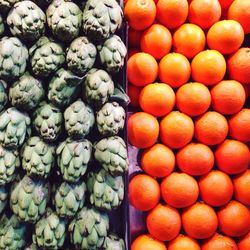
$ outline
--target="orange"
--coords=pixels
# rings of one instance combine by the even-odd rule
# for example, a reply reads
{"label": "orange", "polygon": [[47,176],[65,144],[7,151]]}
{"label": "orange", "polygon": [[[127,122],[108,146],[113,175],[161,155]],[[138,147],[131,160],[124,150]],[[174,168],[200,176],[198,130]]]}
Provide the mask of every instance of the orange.
{"label": "orange", "polygon": [[155,207],[158,203],[160,199],[160,188],[158,182],[153,178],[147,175],[143,174],[139,174],[132,178],[132,179],[129,184],[129,200],[131,205],[137,209],[141,211],[146,211],[150,210]]}
{"label": "orange", "polygon": [[210,111],[199,117],[195,122],[195,130],[194,134],[198,141],[204,144],[209,145],[215,145],[221,143],[226,139],[228,132],[228,124],[226,118],[222,115],[216,112],[212,111]]}
{"label": "orange", "polygon": [[244,108],[246,109],[243,109],[238,113],[231,117],[228,122],[229,124],[229,133],[232,138],[237,140],[245,142],[249,142],[250,140],[250,109],[248,108]]}
{"label": "orange", "polygon": [[219,0],[219,2],[221,6],[222,9],[228,9],[229,8],[231,4],[234,0]]}
{"label": "orange", "polygon": [[167,28],[160,24],[154,24],[144,32],[141,38],[140,44],[141,48],[142,51],[150,54],[156,59],[160,59],[167,54],[168,54],[171,49],[172,45],[172,36],[170,32]]}
{"label": "orange", "polygon": [[215,232],[217,228],[218,224],[218,220],[215,211],[210,206],[203,203],[197,203],[192,206],[185,209],[182,214],[182,222],[183,228],[187,235],[193,238],[198,239],[204,239],[212,236]]}
{"label": "orange", "polygon": [[128,52],[128,58],[129,58],[135,54],[141,52],[139,48],[130,48]]}
{"label": "orange", "polygon": [[188,15],[188,4],[187,0],[159,0],[157,4],[157,20],[162,24],[168,28],[172,29],[178,27],[184,23]]}
{"label": "orange", "polygon": [[175,111],[172,112],[164,117],[160,123],[160,138],[163,143],[171,148],[180,148],[184,146],[190,142],[192,140],[194,132],[194,125],[192,119],[186,115],[182,113]]}
{"label": "orange", "polygon": [[166,84],[162,83],[157,83],[155,84],[150,84],[144,87],[141,92],[140,95],[139,100],[140,106],[142,110],[155,116],[158,117],[166,115],[172,111],[175,104],[175,94],[172,88]]}
{"label": "orange", "polygon": [[199,188],[197,183],[195,179],[192,177],[184,173],[178,173],[176,172],[171,174],[167,177],[162,180],[161,185],[161,191],[162,197],[165,202],[171,206],[175,208],[183,208],[192,205],[197,201],[199,194]]}
{"label": "orange", "polygon": [[130,27],[128,31],[128,42],[130,47],[140,47],[140,43],[141,37],[143,33],[143,31],[141,31],[135,30]]}
{"label": "orange", "polygon": [[213,168],[214,164],[214,156],[212,150],[207,146],[203,144],[197,143],[191,143],[180,149],[176,155],[177,166],[181,169],[180,170],[190,175],[194,176],[198,176],[206,174]]}
{"label": "orange", "polygon": [[198,184],[199,182],[200,195],[203,201],[204,201],[208,204],[215,207],[222,206],[229,202],[231,199],[233,195],[234,188],[231,180],[229,176],[226,174],[220,171],[216,170],[214,170],[200,178]]}
{"label": "orange", "polygon": [[201,250],[201,249],[199,245],[196,240],[193,239],[187,236],[181,234],[178,236],[173,240],[169,242],[168,246],[168,250]]}
{"label": "orange", "polygon": [[144,150],[141,159],[141,166],[144,171],[148,174],[154,177],[163,177],[167,176],[174,170],[175,164],[175,156],[172,150],[162,144],[155,144],[155,145],[148,149]]}
{"label": "orange", "polygon": [[186,23],[179,27],[175,32],[173,36],[173,40],[174,52],[176,52],[182,54],[188,58],[193,58],[193,57],[204,49],[206,41],[206,38],[204,33],[202,29],[198,26],[194,24],[192,24]]}
{"label": "orange", "polygon": [[150,83],[154,82],[157,77],[158,71],[158,65],[155,59],[150,55],[146,53],[137,53],[135,54],[129,58],[127,68],[128,81],[133,84],[137,86],[144,86]]}
{"label": "orange", "polygon": [[138,237],[133,241],[133,242],[131,246],[131,250],[153,250],[151,249],[158,250],[167,250],[167,249],[163,242],[161,242],[153,238],[152,236],[148,235],[142,235]]}
{"label": "orange", "polygon": [[202,245],[202,250],[238,250],[237,244],[235,242],[232,238],[216,233],[214,236],[206,240]]}
{"label": "orange", "polygon": [[237,21],[231,20],[223,20],[214,24],[209,30],[207,34],[207,42],[210,49],[213,49],[218,51],[223,54],[230,54],[237,51],[240,47],[242,44],[244,40],[244,31],[242,27]]}
{"label": "orange", "polygon": [[174,88],[179,87],[187,82],[188,82],[189,78],[190,78],[191,70],[190,64],[187,58],[181,54],[177,53],[169,53],[169,54],[163,57],[159,64],[159,77],[162,83],[163,82],[169,84],[170,86]]}
{"label": "orange", "polygon": [[208,86],[215,84],[219,82],[224,78],[226,71],[226,62],[222,54],[219,52],[215,50],[207,50],[199,53],[194,57],[191,64],[192,76],[193,80],[199,82],[200,82]]}
{"label": "orange", "polygon": [[156,6],[154,1],[152,0],[128,0],[125,6],[124,11],[125,18],[126,18],[130,27],[136,30],[143,30],[151,26],[153,23],[155,19],[156,15]]}
{"label": "orange", "polygon": [[156,143],[159,133],[159,125],[157,119],[151,115],[143,112],[138,112],[129,117],[128,122],[128,139],[130,143],[134,146],[138,148],[145,148],[150,147]]}
{"label": "orange", "polygon": [[200,83],[194,82],[192,83],[188,83],[184,85],[179,88],[176,94],[176,104],[178,109],[189,116],[196,116],[200,115],[204,113],[209,109],[211,102],[211,97],[209,89],[204,85]]}
{"label": "orange", "polygon": [[249,250],[250,248],[250,233],[248,233],[248,234],[244,236],[241,238],[240,239],[238,242],[238,250]]}
{"label": "orange", "polygon": [[245,34],[246,34],[250,33],[250,25],[249,27],[250,19],[250,4],[249,0],[235,0],[231,5],[229,8],[228,13],[228,19],[232,19],[238,21],[242,26],[244,30]]}
{"label": "orange", "polygon": [[250,158],[250,154],[249,149],[247,145],[239,141],[233,140],[226,140],[220,145],[219,145],[215,151],[215,158],[218,168],[226,173],[231,174],[238,174],[246,170],[249,164]]}
{"label": "orange", "polygon": [[221,231],[225,234],[232,237],[239,237],[249,233],[250,229],[250,212],[248,208],[242,204],[236,201],[232,201],[223,207],[220,208],[217,214],[218,216],[219,226]]}
{"label": "orange", "polygon": [[211,92],[212,102],[212,106],[214,110],[222,114],[226,115],[230,115],[239,112],[242,108],[244,106],[246,97],[244,88],[243,87],[240,83],[234,80],[224,80],[219,83],[212,88]]}
{"label": "orange", "polygon": [[227,62],[227,65],[229,76],[232,79],[240,82],[243,84],[250,84],[250,48],[241,48],[229,58]]}
{"label": "orange", "polygon": [[221,15],[221,8],[220,3],[216,0],[194,0],[190,3],[189,8],[189,13],[188,18],[190,23],[193,23],[199,26],[203,29],[207,29],[209,28],[220,19]]}
{"label": "orange", "polygon": [[163,241],[168,241],[173,239],[176,238],[180,231],[181,227],[181,217],[179,213],[176,209],[171,207],[167,205],[164,205],[158,204],[154,209],[150,211],[146,219],[147,228],[150,234],[153,236],[157,239]]}
{"label": "orange", "polygon": [[129,105],[133,107],[139,107],[139,99],[140,93],[142,89],[141,87],[138,87],[131,84],[129,84],[128,87],[128,93],[130,100],[130,101]]}
{"label": "orange", "polygon": [[233,181],[235,193],[234,194],[236,199],[242,203],[248,206],[250,206],[250,169],[247,170],[241,174],[236,176]]}

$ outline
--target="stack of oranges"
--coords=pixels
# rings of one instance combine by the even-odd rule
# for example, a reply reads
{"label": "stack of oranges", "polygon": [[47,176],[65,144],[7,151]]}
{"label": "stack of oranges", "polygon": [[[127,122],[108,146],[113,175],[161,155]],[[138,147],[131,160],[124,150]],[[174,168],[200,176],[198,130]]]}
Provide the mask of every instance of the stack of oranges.
{"label": "stack of oranges", "polygon": [[128,136],[130,144],[142,150],[140,165],[143,172],[133,177],[129,184],[129,197],[131,205],[137,209],[147,213],[146,222],[148,233],[139,236],[133,240],[131,250],[250,250],[250,153],[249,149],[250,135],[250,110],[247,104],[250,90],[250,48],[243,46],[244,40],[250,32],[250,0],[127,0],[125,4],[125,16],[129,25],[129,50],[128,71],[129,91],[131,106],[141,109],[128,119]]}

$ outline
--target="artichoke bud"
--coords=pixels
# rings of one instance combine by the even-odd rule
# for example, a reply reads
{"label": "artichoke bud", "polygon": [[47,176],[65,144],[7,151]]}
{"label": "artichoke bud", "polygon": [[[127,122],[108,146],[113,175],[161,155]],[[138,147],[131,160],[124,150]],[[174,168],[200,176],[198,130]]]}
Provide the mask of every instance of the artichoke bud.
{"label": "artichoke bud", "polygon": [[123,175],[128,169],[128,157],[126,144],[122,138],[117,136],[115,136],[111,137],[105,138],[96,143],[95,147],[94,145],[95,151],[94,156],[97,161],[99,162],[102,167],[112,175],[114,176]]}
{"label": "artichoke bud", "polygon": [[70,239],[72,244],[78,249],[87,250],[96,250],[101,248],[104,242],[104,240],[107,235],[109,228],[109,219],[107,214],[99,211],[94,208],[83,207],[77,214],[73,221],[69,224]]}
{"label": "artichoke bud", "polygon": [[92,151],[92,146],[90,142],[88,140],[84,139],[76,141],[71,140],[73,139],[68,138],[67,140],[61,143],[58,147],[56,151],[57,157],[57,162],[64,180],[68,182],[74,183],[78,181],[85,173],[87,169],[89,163],[91,159]]}
{"label": "artichoke bud", "polygon": [[103,246],[103,250],[124,250],[126,249],[125,246],[124,240],[120,238],[115,234],[114,233],[110,233],[105,239]]}
{"label": "artichoke bud", "polygon": [[9,191],[7,187],[5,186],[0,186],[0,215],[3,212],[7,204]]}
{"label": "artichoke bud", "polygon": [[109,211],[113,209],[115,209],[120,205],[124,198],[124,185],[123,178],[122,176],[114,177],[109,174],[106,170],[102,169],[97,173],[92,173],[94,172],[89,173],[88,178],[87,186],[88,190],[91,194],[90,196],[90,200],[91,204],[95,206],[97,208],[102,210]]}
{"label": "artichoke bud", "polygon": [[7,91],[6,88],[7,90],[7,85],[5,81],[4,83],[4,81],[0,79],[0,112],[4,109],[7,103],[8,99]]}

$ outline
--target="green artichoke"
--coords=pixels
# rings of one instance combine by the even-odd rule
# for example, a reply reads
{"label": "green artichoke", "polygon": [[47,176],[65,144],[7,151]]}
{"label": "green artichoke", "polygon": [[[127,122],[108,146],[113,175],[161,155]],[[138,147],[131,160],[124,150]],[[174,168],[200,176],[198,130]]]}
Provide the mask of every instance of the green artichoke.
{"label": "green artichoke", "polygon": [[48,8],[46,12],[47,16],[47,21],[49,28],[51,28],[53,34],[60,40],[64,42],[69,42],[71,41],[78,36],[82,23],[82,13],[79,7],[74,3],[69,1],[59,0],[54,0],[50,6]]}
{"label": "green artichoke", "polygon": [[98,112],[96,118],[98,130],[101,135],[106,136],[110,136],[117,135],[121,129],[122,130],[124,128],[125,120],[125,115],[126,117],[125,111],[117,102],[113,102],[111,103],[106,103]]}
{"label": "green artichoke", "polygon": [[28,111],[36,107],[44,97],[45,94],[41,81],[35,78],[28,73],[27,73],[22,76],[12,85],[9,91],[9,98],[11,102],[12,105],[20,109],[22,109]]}
{"label": "green artichoke", "polygon": [[61,217],[66,218],[70,218],[74,217],[77,212],[84,206],[86,189],[86,186],[84,182],[80,181],[80,182],[73,184],[72,184],[65,182],[61,183],[59,187],[56,187],[55,194],[53,198],[53,202],[56,209],[57,214]]}
{"label": "green artichoke", "polygon": [[105,239],[103,246],[103,250],[124,250],[126,249],[125,246],[124,240],[120,238],[115,234],[114,233],[110,233]]}
{"label": "green artichoke", "polygon": [[28,51],[26,47],[18,38],[14,37],[3,37],[0,41],[0,78],[5,80],[8,81],[12,81],[19,78],[25,71],[28,58]]}
{"label": "green artichoke", "polygon": [[16,3],[21,1],[19,0],[0,0],[0,13],[3,14],[7,14],[14,5]]}
{"label": "green artichoke", "polygon": [[110,37],[101,45],[98,48],[100,59],[101,62],[108,72],[115,73],[119,72],[122,68],[124,66],[124,62],[127,52],[126,46],[125,45],[119,36],[115,35],[114,35]]}
{"label": "green artichoke", "polygon": [[126,144],[122,138],[117,136],[112,137],[105,138],[96,143],[95,147],[95,151],[94,155],[96,160],[101,164],[104,169],[114,176],[121,175],[128,170],[128,157]]}
{"label": "green artichoke", "polygon": [[4,148],[0,145],[0,185],[4,185],[13,181],[16,176],[16,171],[20,166],[20,161],[19,156],[17,151],[10,151]]}
{"label": "green artichoke", "polygon": [[58,147],[56,151],[57,157],[57,162],[61,172],[65,181],[72,182],[77,182],[85,173],[87,169],[89,163],[91,159],[92,151],[92,146],[90,142],[88,140],[84,139],[77,141],[73,141],[72,139],[68,138],[67,140],[61,143]]}
{"label": "green artichoke", "polygon": [[5,81],[4,83],[4,81],[0,79],[0,112],[4,109],[7,103],[8,99],[7,90],[6,92],[7,85]]}
{"label": "green artichoke", "polygon": [[33,125],[38,134],[45,140],[50,141],[55,141],[61,132],[63,120],[63,116],[60,110],[52,104],[44,102],[41,102],[38,107],[35,111],[34,114]]}
{"label": "green artichoke", "polygon": [[64,113],[65,127],[69,136],[73,138],[82,138],[89,134],[90,131],[94,125],[95,119],[93,110],[87,105],[79,99],[68,107],[65,111]]}
{"label": "green artichoke", "polygon": [[0,37],[4,32],[4,24],[3,19],[0,13]]}
{"label": "green artichoke", "polygon": [[18,216],[21,221],[34,223],[44,214],[47,204],[49,200],[49,184],[42,180],[34,180],[27,176],[24,176],[21,180],[13,184],[10,196],[10,206],[14,214]]}
{"label": "green artichoke", "polygon": [[46,143],[41,138],[34,136],[36,137],[30,137],[28,140],[24,145],[21,152],[22,164],[23,169],[27,172],[27,174],[32,176],[46,178],[48,177],[54,165],[55,161],[55,147]]}
{"label": "green artichoke", "polygon": [[110,35],[115,33],[121,26],[123,17],[122,10],[118,3],[114,0],[88,0],[85,6],[83,14],[83,30],[85,34],[89,37],[94,40],[102,40],[108,38]]}
{"label": "green artichoke", "polygon": [[0,186],[0,215],[3,212],[7,204],[8,198],[8,192],[9,194],[8,190],[6,186]]}
{"label": "green artichoke", "polygon": [[22,145],[25,139],[25,138],[29,136],[31,132],[30,125],[30,119],[28,115],[17,110],[16,108],[12,107],[1,113],[0,118],[0,143],[1,143],[3,147],[10,148],[16,148]]}
{"label": "green artichoke", "polygon": [[47,249],[54,250],[58,249],[63,246],[65,240],[66,230],[66,223],[63,219],[59,218],[57,214],[52,211],[51,209],[47,209],[45,215],[37,222],[35,226],[35,230],[32,236],[33,242],[35,244],[39,247],[43,249]]}
{"label": "green artichoke", "polygon": [[0,250],[21,250],[25,246],[27,237],[28,237],[27,225],[21,223],[15,215],[9,216],[8,216],[4,214],[1,218],[0,221]]}
{"label": "green artichoke", "polygon": [[94,68],[88,72],[85,80],[83,86],[83,91],[84,97],[88,104],[94,107],[98,108],[100,107],[107,102],[110,96],[113,95],[114,91],[114,84],[110,76],[106,71],[97,69]]}
{"label": "green artichoke", "polygon": [[34,2],[30,1],[22,1],[16,3],[9,13],[7,19],[7,23],[13,36],[16,36],[21,39],[27,41],[34,41],[41,37],[45,31],[45,27],[46,17],[44,13]]}
{"label": "green artichoke", "polygon": [[101,248],[107,235],[109,228],[109,219],[107,214],[100,212],[94,208],[89,208],[85,207],[78,212],[74,220],[70,223],[69,228],[71,242],[77,249],[88,250],[96,250]]}
{"label": "green artichoke", "polygon": [[82,79],[74,75],[68,70],[61,68],[55,74],[51,80],[49,84],[49,86],[48,99],[55,105],[61,107],[63,107],[67,106],[73,101],[76,96],[78,88],[78,86],[82,81]]}
{"label": "green artichoke", "polygon": [[76,74],[80,75],[84,75],[86,72],[92,68],[94,64],[96,59],[97,51],[95,45],[90,42],[87,37],[83,36],[75,39],[71,44],[68,50],[66,58],[67,64],[69,69]]}
{"label": "green artichoke", "polygon": [[52,73],[54,72],[61,67],[61,66],[65,61],[65,54],[62,45],[44,36],[43,35],[29,50],[31,65],[32,70],[35,75],[43,78],[48,76]]}
{"label": "green artichoke", "polygon": [[102,169],[97,173],[91,172],[88,176],[87,186],[88,190],[91,194],[90,197],[90,201],[92,205],[101,210],[109,211],[113,209],[116,209],[120,205],[124,198],[124,185],[123,178],[122,176],[114,177],[112,176],[107,172],[103,169]]}
{"label": "green artichoke", "polygon": [[39,250],[37,246],[36,245],[32,243],[33,244],[29,244],[31,245],[25,247],[24,250]]}

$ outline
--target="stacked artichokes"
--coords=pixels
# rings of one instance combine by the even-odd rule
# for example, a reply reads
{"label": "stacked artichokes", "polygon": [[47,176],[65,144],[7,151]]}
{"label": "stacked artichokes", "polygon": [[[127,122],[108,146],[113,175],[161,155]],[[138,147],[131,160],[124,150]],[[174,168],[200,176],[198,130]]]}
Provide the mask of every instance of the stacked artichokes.
{"label": "stacked artichokes", "polygon": [[122,25],[123,16],[122,9],[116,0],[89,0],[85,1],[67,0],[0,0],[0,250],[37,250],[78,249],[87,250],[108,249],[125,250],[125,243],[116,233],[121,233],[119,228],[112,227],[110,223],[113,219],[109,212],[120,207],[124,198],[124,181],[123,176],[128,167],[127,148],[121,136],[125,123],[125,108],[128,98],[117,81],[121,75],[127,51],[122,39],[117,35]]}

